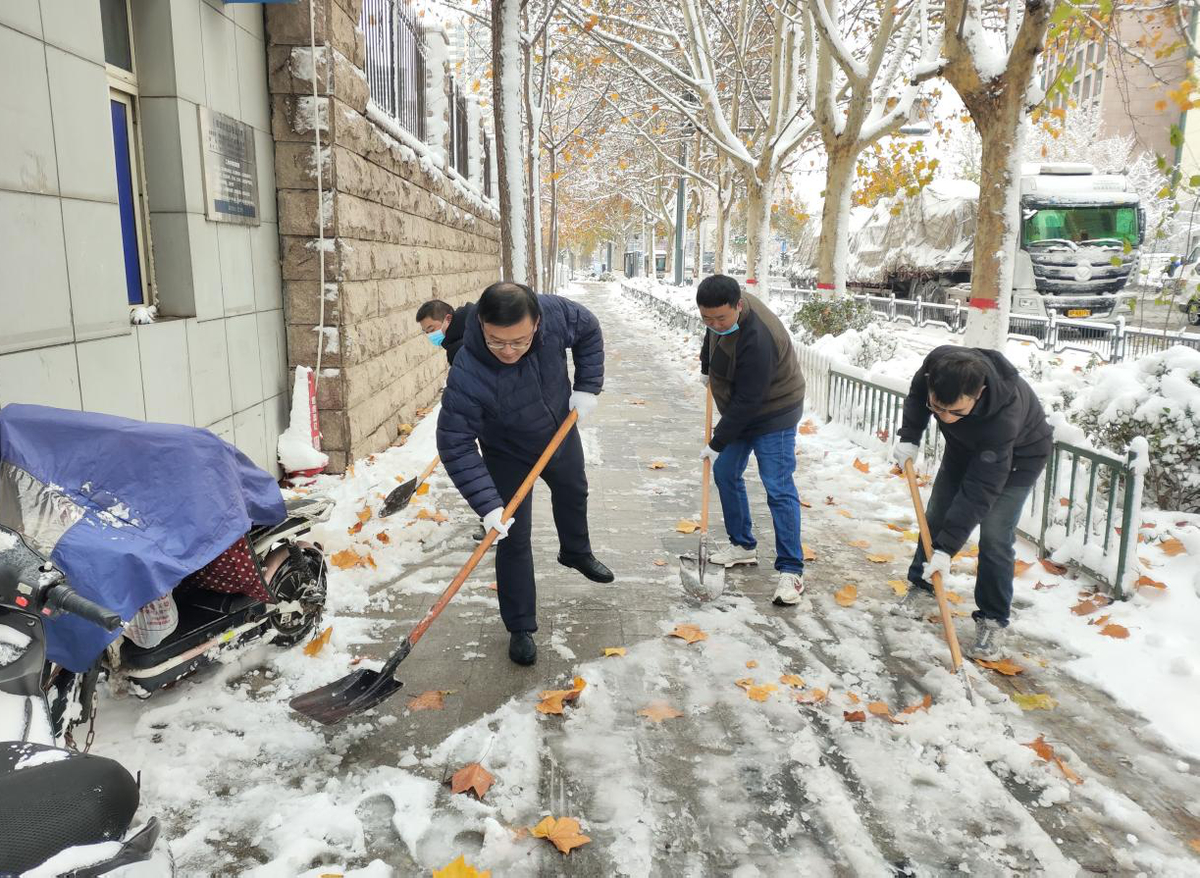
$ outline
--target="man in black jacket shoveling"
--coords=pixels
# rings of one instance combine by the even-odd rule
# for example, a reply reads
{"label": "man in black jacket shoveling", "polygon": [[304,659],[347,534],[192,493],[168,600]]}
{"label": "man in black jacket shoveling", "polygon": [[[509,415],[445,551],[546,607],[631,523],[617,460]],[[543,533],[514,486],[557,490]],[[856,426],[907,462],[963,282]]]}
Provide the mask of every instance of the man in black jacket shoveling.
{"label": "man in black jacket shoveling", "polygon": [[794,480],[796,431],[803,409],[805,382],[787,330],[768,306],[749,294],[743,294],[736,279],[718,273],[703,280],[697,288],[696,303],[707,329],[700,354],[701,368],[721,415],[711,440],[699,457],[713,460],[713,476],[719,493],[729,546],[709,556],[709,562],[731,567],[742,564],[757,565],[757,551],[743,474],[753,451],[757,460],[760,477],[766,490],[775,533],[777,585],[773,600],[776,605],[796,605],[804,591],[800,501]]}
{"label": "man in black jacket shoveling", "polygon": [[[532,495],[527,497],[510,520],[501,522],[503,507],[515,493],[571,409],[582,419],[595,409],[603,383],[604,355],[600,324],[585,307],[559,296],[539,296],[523,284],[500,282],[486,288],[467,323],[463,344],[450,371],[437,426],[437,445],[443,464],[461,494],[497,535],[496,572],[501,617],[510,634],[509,658],[527,666],[536,660],[536,589],[531,543]],[[613,582],[613,573],[592,555],[587,518],[587,484],[580,433],[573,427],[541,475],[550,488],[553,515],[560,542],[559,562],[598,582]],[[567,377],[566,350],[570,349],[574,366],[574,383]]]}
{"label": "man in black jacket shoveling", "polygon": [[981,529],[975,591],[976,640],[966,654],[976,659],[995,660],[1004,656],[1003,637],[1009,621],[1013,589],[1016,528],[1025,501],[1052,451],[1052,431],[1036,394],[1007,359],[996,350],[943,346],[932,350],[912,380],[893,457],[901,468],[918,453],[918,444],[932,412],[945,439],[945,449],[928,504],[927,514],[934,552],[929,560],[919,543],[907,576],[912,586],[896,609],[906,615],[921,616],[933,609],[931,580],[935,571],[948,577],[952,557],[959,552],[976,526]]}

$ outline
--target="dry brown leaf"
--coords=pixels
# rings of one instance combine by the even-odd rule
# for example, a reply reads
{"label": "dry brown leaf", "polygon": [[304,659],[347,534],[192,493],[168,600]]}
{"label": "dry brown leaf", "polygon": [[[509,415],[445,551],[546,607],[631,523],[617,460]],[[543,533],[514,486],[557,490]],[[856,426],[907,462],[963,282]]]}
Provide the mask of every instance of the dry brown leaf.
{"label": "dry brown leaf", "polygon": [[543,690],[539,696],[542,700],[536,708],[540,713],[561,715],[564,711],[564,703],[575,702],[587,684],[583,678],[576,676],[573,681],[573,688],[564,690]]}
{"label": "dry brown leaf", "polygon": [[1029,568],[1033,566],[1032,562],[1026,562],[1018,560],[1014,562],[1014,575],[1019,577],[1023,575]]}
{"label": "dry brown leaf", "polygon": [[481,800],[495,780],[494,776],[483,768],[479,763],[470,763],[455,773],[448,781],[454,794],[464,793],[469,790],[475,793],[476,797]]}
{"label": "dry brown leaf", "polygon": [[1195,852],[1200,853],[1200,838],[1189,840],[1188,844]]}
{"label": "dry brown leaf", "polygon": [[354,549],[348,548],[332,555],[329,560],[332,564],[340,569],[345,570],[359,567],[368,566],[367,557],[359,555]]}
{"label": "dry brown leaf", "polygon": [[1111,618],[1111,614],[1106,614],[1088,622],[1089,626],[1105,626]]}
{"label": "dry brown leaf", "polygon": [[890,554],[871,554],[866,556],[867,560],[873,563],[883,564],[888,563],[894,560],[894,556]]}
{"label": "dry brown leaf", "polygon": [[827,694],[826,690],[818,689],[813,689],[807,692],[799,692],[794,695],[795,700],[802,704],[819,704],[825,702],[827,698]]}
{"label": "dry brown leaf", "polygon": [[903,597],[908,592],[909,584],[904,580],[888,580],[887,584],[892,588],[896,595]]}
{"label": "dry brown leaf", "polygon": [[853,518],[852,513],[845,509],[840,508],[836,510],[836,513],[846,518]]}
{"label": "dry brown leaf", "polygon": [[767,701],[772,693],[778,691],[778,687],[775,684],[764,684],[752,685],[745,688],[749,698],[754,701],[763,702]]}
{"label": "dry brown leaf", "polygon": [[304,646],[303,650],[305,654],[311,657],[317,656],[329,642],[332,634],[332,626],[327,626],[320,635]]}
{"label": "dry brown leaf", "polygon": [[685,519],[679,521],[676,526],[676,531],[685,534],[691,534],[697,532],[700,528],[699,522],[692,520]]}
{"label": "dry brown leaf", "polygon": [[841,607],[848,607],[855,603],[857,596],[857,587],[851,583],[834,593],[835,600]]}
{"label": "dry brown leaf", "polygon": [[487,585],[487,588],[494,591],[498,591],[498,582],[492,582]]}
{"label": "dry brown leaf", "polygon": [[385,532],[378,533],[375,537],[381,544],[385,545],[389,544],[391,540],[389,535]]}
{"label": "dry brown leaf", "polygon": [[1034,586],[1034,590],[1047,590],[1055,588],[1058,586],[1058,583],[1045,583],[1039,580]]}
{"label": "dry brown leaf", "polygon": [[748,678],[742,678],[735,681],[735,685],[743,689],[747,689],[755,684],[754,678],[746,677]]}
{"label": "dry brown leaf", "polygon": [[801,507],[807,509],[811,509],[812,507],[811,503],[808,502],[801,499],[800,503]]}
{"label": "dry brown leaf", "polygon": [[956,605],[961,604],[962,600],[962,597],[956,593],[947,589],[943,589],[946,598],[949,603]]}
{"label": "dry brown leaf", "polygon": [[1051,574],[1060,575],[1067,573],[1068,568],[1064,565],[1059,564],[1049,559],[1043,558],[1040,562],[1043,568]]}
{"label": "dry brown leaf", "polygon": [[997,672],[1006,676],[1015,676],[1023,672],[1025,669],[1008,658],[997,661],[976,660],[976,663],[980,666]]}
{"label": "dry brown leaf", "polygon": [[667,566],[668,562],[663,559],[656,559],[652,562],[655,567],[663,567]]}
{"label": "dry brown leaf", "polygon": [[884,702],[880,702],[870,702],[868,705],[868,710],[872,715],[881,716],[889,716],[891,712],[889,706]]}
{"label": "dry brown leaf", "polygon": [[1172,538],[1161,540],[1159,546],[1163,553],[1173,557],[1185,552],[1186,550],[1182,542],[1178,538]]}
{"label": "dry brown leaf", "polygon": [[1097,603],[1098,596],[1094,596],[1081,601],[1070,609],[1074,615],[1085,616],[1097,611],[1102,607],[1105,606],[1105,602]]}
{"label": "dry brown leaf", "polygon": [[932,704],[932,700],[931,695],[927,693],[921,701],[906,708],[901,711],[901,714],[906,715],[913,714],[920,710],[927,710]]}
{"label": "dry brown leaf", "polygon": [[364,523],[370,520],[372,516],[371,509],[366,506],[357,513],[357,517],[360,522]]}
{"label": "dry brown leaf", "polygon": [[649,464],[648,469],[653,470],[661,470],[666,468],[667,464],[661,461],[655,461]]}
{"label": "dry brown leaf", "polygon": [[397,431],[398,435],[407,436],[413,432],[414,426],[408,423],[403,423],[398,426]]}
{"label": "dry brown leaf", "polygon": [[359,533],[363,528],[363,521],[359,520],[353,525],[347,529],[348,535],[353,536]]}
{"label": "dry brown leaf", "polygon": [[1161,590],[1166,590],[1166,585],[1147,576],[1143,575],[1137,580],[1136,587],[1150,587]]}
{"label": "dry brown leaf", "polygon": [[805,544],[802,544],[802,550],[804,561],[815,561],[817,558],[816,553]]}
{"label": "dry brown leaf", "polygon": [[643,399],[631,399],[626,401],[631,405],[640,406],[644,406],[647,402]]}
{"label": "dry brown leaf", "polygon": [[1100,632],[1101,635],[1111,637],[1115,639],[1126,639],[1129,635],[1129,630],[1120,624],[1111,623],[1104,626]]}
{"label": "dry brown leaf", "polygon": [[603,649],[603,657],[622,657],[626,655],[627,651],[625,647],[607,647]]}
{"label": "dry brown leaf", "polygon": [[449,694],[450,690],[428,690],[417,696],[410,696],[411,699],[408,705],[408,709],[412,711],[429,710],[440,710],[444,709],[444,695]]}
{"label": "dry brown leaf", "polygon": [[414,493],[417,496],[422,496],[428,494],[430,489],[430,485],[426,482],[417,487]]}
{"label": "dry brown leaf", "polygon": [[853,692],[847,692],[847,697],[851,704],[859,704],[860,700],[858,696]]}
{"label": "dry brown leaf", "polygon": [[753,669],[758,667],[758,662],[755,660],[750,660],[745,663],[745,666],[749,669]]}
{"label": "dry brown leaf", "polygon": [[1076,784],[1083,784],[1083,779],[1067,766],[1061,758],[1057,756],[1052,746],[1045,741],[1044,736],[1040,735],[1035,741],[1021,744],[1034,750],[1043,761],[1054,762],[1060,769],[1066,778]]}
{"label": "dry brown leaf", "polygon": [[843,714],[844,719],[849,722],[858,723],[865,722],[866,718],[866,714],[862,711],[844,711]]}
{"label": "dry brown leaf", "polygon": [[870,466],[856,457],[853,463],[854,468],[863,473],[870,473]]}
{"label": "dry brown leaf", "polygon": [[886,526],[889,530],[900,533],[903,533],[906,529],[898,525],[891,523],[887,523]]}
{"label": "dry brown leaf", "polygon": [[836,502],[833,496],[827,495],[825,502],[826,505],[836,505]]}
{"label": "dry brown leaf", "polygon": [[691,624],[680,624],[666,636],[682,639],[689,644],[707,639],[707,634],[696,626]]}
{"label": "dry brown leaf", "polygon": [[785,674],[780,677],[780,682],[784,684],[798,689],[803,688],[805,684],[802,678],[794,674]]}
{"label": "dry brown leaf", "polygon": [[448,521],[448,516],[440,511],[432,513],[427,509],[422,508],[416,516],[417,520],[425,520],[432,521],[439,524]]}
{"label": "dry brown leaf", "polygon": [[573,849],[588,843],[591,839],[587,836],[581,834],[578,821],[570,817],[556,818],[547,816],[530,830],[533,837],[544,838],[549,841],[563,854],[567,854]]}
{"label": "dry brown leaf", "polygon": [[816,433],[818,428],[810,420],[807,421],[799,427],[798,432],[802,435],[812,435]]}
{"label": "dry brown leaf", "polygon": [[847,545],[853,547],[865,549],[870,547],[870,542],[866,540],[856,540],[850,541]]}
{"label": "dry brown leaf", "polygon": [[656,701],[636,713],[646,717],[656,724],[668,719],[672,719],[684,716],[683,712],[677,710],[669,705],[664,701]]}

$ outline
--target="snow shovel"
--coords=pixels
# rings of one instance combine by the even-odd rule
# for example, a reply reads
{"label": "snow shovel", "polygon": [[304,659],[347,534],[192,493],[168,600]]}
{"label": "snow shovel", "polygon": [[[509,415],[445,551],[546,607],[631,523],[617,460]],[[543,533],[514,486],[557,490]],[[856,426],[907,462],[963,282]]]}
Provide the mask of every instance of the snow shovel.
{"label": "snow shovel", "polygon": [[417,490],[431,475],[440,462],[440,458],[436,455],[420,476],[407,480],[392,491],[386,497],[380,513],[380,518],[385,518],[406,507]]}
{"label": "snow shovel", "polygon": [[[322,687],[297,696],[290,701],[290,706],[298,712],[325,725],[331,725],[376,706],[398,691],[404,684],[394,677],[400,665],[437,617],[456,594],[495,540],[497,532],[493,529],[488,532],[439,599],[413,629],[379,671],[361,669]],[[503,511],[502,521],[509,520],[530,492],[534,483],[577,420],[577,412],[572,409]]]}
{"label": "snow shovel", "polygon": [[[950,606],[946,597],[940,573],[933,573],[933,586],[940,613],[945,638],[950,650],[952,668],[962,681],[969,701],[974,705],[974,695],[970,680],[963,665],[960,647],[953,623]],[[933,553],[931,534],[916,479],[912,461],[907,459],[904,468],[919,525],[921,540],[926,559],[932,558]]]}
{"label": "snow shovel", "polygon": [[[680,576],[685,592],[700,600],[714,599],[723,593],[725,585],[725,570],[723,566],[709,564],[708,527],[710,488],[711,460],[705,457],[702,467],[702,504],[698,550],[695,556],[687,554],[680,557]],[[711,442],[712,433],[713,399],[710,387],[706,394],[705,443]]]}

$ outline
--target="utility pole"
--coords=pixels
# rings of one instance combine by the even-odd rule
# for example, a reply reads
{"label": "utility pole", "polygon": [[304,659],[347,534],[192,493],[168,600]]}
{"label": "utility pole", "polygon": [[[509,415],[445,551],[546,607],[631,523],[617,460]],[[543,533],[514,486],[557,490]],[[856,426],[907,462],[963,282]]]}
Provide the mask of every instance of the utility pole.
{"label": "utility pole", "polygon": [[[678,176],[676,199],[676,211],[674,261],[674,283],[678,286],[683,285],[684,263],[684,239],[686,235],[685,185],[685,177],[681,169]],[[687,159],[687,143],[685,139],[681,144],[680,153],[680,168],[686,167]]]}

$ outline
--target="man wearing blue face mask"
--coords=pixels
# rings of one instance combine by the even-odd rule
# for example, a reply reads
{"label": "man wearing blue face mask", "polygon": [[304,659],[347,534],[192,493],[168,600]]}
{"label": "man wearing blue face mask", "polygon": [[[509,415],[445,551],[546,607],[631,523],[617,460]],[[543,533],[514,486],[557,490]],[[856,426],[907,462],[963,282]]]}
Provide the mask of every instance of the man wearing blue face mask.
{"label": "man wearing blue face mask", "polygon": [[701,369],[721,416],[710,441],[699,457],[713,460],[713,474],[720,498],[729,546],[710,555],[709,561],[728,567],[757,564],[757,551],[743,475],[753,451],[766,492],[775,532],[777,584],[773,603],[783,606],[797,605],[804,590],[799,497],[794,481],[796,429],[803,411],[805,381],[792,345],[791,336],[777,316],[756,297],[742,292],[736,279],[720,274],[707,277],[697,288],[696,302],[706,331],[700,355]]}
{"label": "man wearing blue face mask", "polygon": [[430,343],[444,349],[449,364],[453,364],[454,357],[463,344],[468,312],[474,305],[465,305],[455,309],[448,303],[438,299],[433,299],[422,304],[416,313],[416,320]]}

